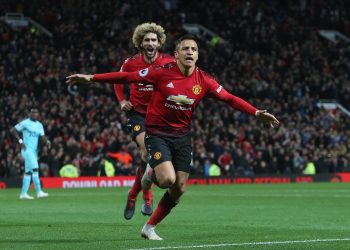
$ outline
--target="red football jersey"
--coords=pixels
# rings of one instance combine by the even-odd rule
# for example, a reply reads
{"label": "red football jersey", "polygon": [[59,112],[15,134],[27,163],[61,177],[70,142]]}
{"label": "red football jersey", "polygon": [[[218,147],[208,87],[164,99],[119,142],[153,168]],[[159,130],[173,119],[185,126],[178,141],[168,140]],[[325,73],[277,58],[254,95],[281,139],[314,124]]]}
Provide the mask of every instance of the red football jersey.
{"label": "red football jersey", "polygon": [[[130,95],[129,100],[132,104],[135,111],[136,111],[142,115],[146,116],[147,108],[152,95],[153,85],[148,83],[140,82],[133,82],[130,87]],[[143,69],[152,65],[162,65],[166,64],[170,62],[175,62],[175,59],[171,56],[167,54],[158,53],[156,60],[152,64],[148,64],[145,60],[143,54],[139,53],[125,60],[120,70],[122,72],[130,72],[137,71]],[[119,102],[125,100],[124,91],[124,85],[120,84],[114,84],[114,91]]]}
{"label": "red football jersey", "polygon": [[94,75],[93,81],[110,82],[118,80],[125,83],[130,82],[146,82],[154,85],[153,95],[149,104],[145,124],[146,132],[150,134],[162,135],[179,137],[189,133],[191,120],[194,110],[204,97],[213,97],[222,101],[234,108],[254,116],[257,109],[250,104],[240,98],[229,93],[213,78],[203,71],[196,67],[191,76],[184,76],[180,70],[176,63],[170,63],[162,66],[153,66],[141,70],[137,72],[125,73],[127,72],[118,72]]}

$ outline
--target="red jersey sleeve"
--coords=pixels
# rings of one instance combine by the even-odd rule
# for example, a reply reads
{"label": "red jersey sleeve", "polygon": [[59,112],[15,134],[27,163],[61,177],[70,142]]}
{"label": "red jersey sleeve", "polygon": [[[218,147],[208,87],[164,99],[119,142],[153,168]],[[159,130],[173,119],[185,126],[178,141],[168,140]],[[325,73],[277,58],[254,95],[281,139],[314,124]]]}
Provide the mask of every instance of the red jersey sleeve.
{"label": "red jersey sleeve", "polygon": [[100,74],[94,74],[93,79],[91,80],[98,82],[103,82],[119,84],[126,84],[136,82],[143,82],[151,84],[155,84],[158,74],[159,74],[157,69],[156,71],[153,66],[149,67],[141,70],[132,72],[115,72]]}
{"label": "red jersey sleeve", "polygon": [[213,97],[226,103],[230,106],[235,109],[251,115],[255,116],[257,109],[249,103],[238,97],[227,92],[222,86],[217,83],[214,79],[208,78],[206,82],[207,86],[208,86],[208,90],[207,94]]}
{"label": "red jersey sleeve", "polygon": [[[114,92],[119,103],[120,102],[125,100],[124,91],[124,86],[123,84],[119,84],[115,83],[114,86]],[[123,72],[126,67],[126,65],[127,61],[126,60],[122,66],[121,65],[120,72]]]}

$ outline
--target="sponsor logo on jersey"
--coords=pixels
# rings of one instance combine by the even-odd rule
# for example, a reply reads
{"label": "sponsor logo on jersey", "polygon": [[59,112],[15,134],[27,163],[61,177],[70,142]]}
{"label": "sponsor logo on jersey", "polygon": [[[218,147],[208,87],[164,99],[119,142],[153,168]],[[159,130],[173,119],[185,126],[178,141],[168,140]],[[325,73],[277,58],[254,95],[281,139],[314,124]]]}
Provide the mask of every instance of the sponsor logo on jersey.
{"label": "sponsor logo on jersey", "polygon": [[191,110],[191,107],[179,105],[174,105],[167,103],[165,103],[164,107],[165,105],[165,107],[174,109],[179,110]]}
{"label": "sponsor logo on jersey", "polygon": [[162,156],[161,152],[155,152],[153,157],[154,157],[155,160],[159,160]]}
{"label": "sponsor logo on jersey", "polygon": [[136,89],[139,91],[145,91],[145,92],[149,91],[153,91],[154,90],[153,85],[149,84],[137,83],[138,88]]}
{"label": "sponsor logo on jersey", "polygon": [[201,93],[202,89],[202,87],[201,86],[197,84],[198,85],[193,86],[192,90],[195,95],[197,95]]}
{"label": "sponsor logo on jersey", "polygon": [[153,91],[153,87],[148,87],[150,88],[140,88],[137,90],[141,91],[145,91],[145,92],[149,91]]}
{"label": "sponsor logo on jersey", "polygon": [[169,88],[174,88],[174,84],[171,82],[170,82],[165,86]]}
{"label": "sponsor logo on jersey", "polygon": [[134,126],[133,130],[137,132],[141,129],[141,126],[138,124]]}
{"label": "sponsor logo on jersey", "polygon": [[146,69],[143,69],[139,71],[139,75],[142,77],[145,77],[148,73],[148,68],[144,68]]}
{"label": "sponsor logo on jersey", "polygon": [[221,84],[217,89],[216,92],[219,93],[221,92],[222,88]]}
{"label": "sponsor logo on jersey", "polygon": [[195,101],[195,99],[188,98],[186,95],[182,95],[178,94],[179,95],[172,95],[168,96],[167,100],[170,101],[174,102],[179,105],[192,105]]}

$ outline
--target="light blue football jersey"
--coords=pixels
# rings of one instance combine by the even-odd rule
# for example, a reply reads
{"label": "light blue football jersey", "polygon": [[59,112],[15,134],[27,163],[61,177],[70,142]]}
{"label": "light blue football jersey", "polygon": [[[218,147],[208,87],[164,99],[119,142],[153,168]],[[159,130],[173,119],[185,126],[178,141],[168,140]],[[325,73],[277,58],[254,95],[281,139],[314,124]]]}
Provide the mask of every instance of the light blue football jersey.
{"label": "light blue football jersey", "polygon": [[38,150],[39,137],[44,135],[44,129],[42,124],[38,121],[32,121],[32,120],[28,118],[15,125],[15,129],[19,132],[22,132],[23,136],[23,141],[26,148],[35,152],[39,151]]}

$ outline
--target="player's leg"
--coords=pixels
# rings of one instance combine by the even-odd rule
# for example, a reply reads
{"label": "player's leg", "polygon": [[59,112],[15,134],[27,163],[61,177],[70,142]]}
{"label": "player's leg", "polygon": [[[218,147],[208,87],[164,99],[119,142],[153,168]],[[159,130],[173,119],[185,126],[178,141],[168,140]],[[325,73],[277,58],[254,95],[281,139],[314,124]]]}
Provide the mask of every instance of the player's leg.
{"label": "player's leg", "polygon": [[38,168],[34,168],[36,169],[33,169],[33,173],[32,176],[34,185],[36,190],[37,196],[37,198],[44,198],[48,196],[48,193],[47,193],[43,191],[42,190],[39,176],[39,172]]}
{"label": "player's leg", "polygon": [[20,195],[20,199],[35,199],[32,196],[28,195],[28,191],[30,186],[32,174],[31,172],[25,172],[24,176],[23,177],[22,183],[22,187]]}
{"label": "player's leg", "polygon": [[27,156],[26,150],[22,150],[21,153],[25,163],[25,173],[23,177],[22,183],[22,187],[20,195],[20,199],[34,199],[33,197],[28,195],[28,191],[30,186],[32,175],[32,171],[29,160]]}
{"label": "player's leg", "polygon": [[141,234],[143,238],[153,240],[163,240],[155,231],[156,226],[164,219],[179,202],[180,198],[185,191],[186,184],[190,173],[179,171],[176,174],[176,181],[165,193],[159,202],[156,209],[142,229]]}
{"label": "player's leg", "polygon": [[[146,239],[153,240],[162,240],[162,238],[158,236],[155,230],[156,225],[167,216],[170,212],[172,208],[176,206],[176,203],[172,201],[172,199],[167,190],[164,195],[159,202],[155,211],[151,216],[149,220],[144,226],[141,231],[141,236]],[[154,174],[156,177],[158,182],[158,186],[162,188],[172,187],[176,181],[176,176],[173,165],[172,165],[171,161],[165,161],[154,167]]]}
{"label": "player's leg", "polygon": [[163,189],[171,187],[175,183],[176,177],[174,167],[172,163],[172,158],[170,146],[171,146],[171,141],[169,138],[165,137],[150,135],[146,135],[145,139],[145,143],[147,148],[149,164],[143,177],[142,184],[143,189],[147,189],[148,184],[153,181],[156,185]]}
{"label": "player's leg", "polygon": [[[175,176],[176,180],[175,183],[169,187],[169,188],[165,193],[161,200],[160,200],[156,209],[142,230],[141,235],[145,238],[153,240],[161,240],[161,238],[156,234],[155,229],[156,225],[160,223],[171,211],[178,203],[185,190],[186,185],[189,175],[192,148],[190,142],[190,138],[180,138],[175,140],[172,144],[172,148],[174,153],[173,160],[175,167],[173,167],[173,171],[177,170]],[[154,168],[157,178],[162,178],[162,175],[158,174],[157,176],[157,169],[162,174],[167,172],[161,170],[159,165]]]}
{"label": "player's leg", "polygon": [[[136,169],[135,181],[128,193],[127,202],[124,211],[124,218],[128,220],[132,218],[134,214],[135,210],[135,206],[136,200],[138,195],[142,189],[141,180],[147,165],[147,151],[144,142],[145,133],[144,130],[144,118],[138,115],[134,115],[129,117],[127,126],[131,134],[132,138],[137,144],[141,151],[141,166]],[[144,200],[142,206],[141,211],[144,215],[148,215],[152,214],[153,210],[152,203],[152,194],[150,190],[147,190],[143,195]]]}
{"label": "player's leg", "polygon": [[38,198],[43,198],[48,196],[48,194],[42,191],[39,175],[39,167],[36,153],[34,152],[28,151],[27,155],[28,159],[27,159],[31,166],[32,170],[32,177],[35,189],[36,189],[36,193]]}
{"label": "player's leg", "polygon": [[[135,179],[135,184],[137,180],[137,186],[141,189],[142,189],[141,183],[142,177],[146,169],[147,164],[148,160],[148,155],[144,140],[145,136],[145,132],[143,132],[136,136],[135,140],[139,146],[141,153],[142,164],[141,168],[138,168],[138,172]],[[142,190],[143,194],[143,201],[141,209],[142,214],[150,216],[153,212],[153,197],[150,185],[149,188],[145,189]]]}

